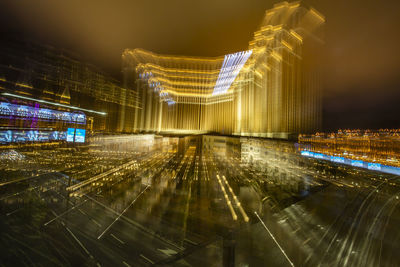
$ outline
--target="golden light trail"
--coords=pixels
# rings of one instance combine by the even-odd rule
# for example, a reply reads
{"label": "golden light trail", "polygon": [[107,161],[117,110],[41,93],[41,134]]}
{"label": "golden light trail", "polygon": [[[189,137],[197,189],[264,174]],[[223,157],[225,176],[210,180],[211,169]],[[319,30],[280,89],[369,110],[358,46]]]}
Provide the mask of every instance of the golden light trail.
{"label": "golden light trail", "polygon": [[[280,138],[288,138],[301,132],[313,132],[321,126],[321,92],[322,85],[317,64],[322,45],[320,30],[324,25],[318,12],[304,7],[298,3],[283,2],[268,10],[259,28],[255,33],[246,51],[226,55],[222,57],[194,57],[162,55],[139,49],[126,49],[123,54],[123,70],[126,80],[136,80],[137,91],[141,101],[142,110],[134,110],[133,132],[179,132],[184,131],[192,133],[217,132],[221,134],[244,135]],[[312,48],[314,58],[304,57],[303,51]],[[310,16],[318,17],[310,21]]]}
{"label": "golden light trail", "polygon": [[216,176],[218,182],[220,186],[226,202],[229,209],[231,213],[233,220],[236,221],[238,217],[232,205],[230,200],[229,199],[228,194],[227,194],[224,186],[218,174]]}
{"label": "golden light trail", "polygon": [[237,207],[241,213],[245,222],[248,222],[249,220],[249,218],[241,205],[241,204],[238,200],[236,195],[234,193],[232,189],[227,181],[225,176],[222,176],[222,178],[227,187],[231,194]]}

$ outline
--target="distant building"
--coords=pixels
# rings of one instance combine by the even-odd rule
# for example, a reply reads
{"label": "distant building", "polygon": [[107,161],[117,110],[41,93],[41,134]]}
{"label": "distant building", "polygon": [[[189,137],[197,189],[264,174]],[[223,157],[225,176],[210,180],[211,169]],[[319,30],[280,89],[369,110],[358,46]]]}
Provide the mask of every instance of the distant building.
{"label": "distant building", "polygon": [[[95,67],[80,60],[78,56],[71,53],[48,46],[39,45],[32,42],[13,38],[4,40],[0,44],[0,96],[2,102],[63,111],[75,111],[65,106],[79,107],[83,110],[92,110],[98,113],[83,111],[88,117],[86,128],[90,131],[115,132],[124,130],[119,119],[121,113],[130,112],[139,107],[137,95],[135,91],[120,86],[120,82],[107,75]],[[3,117],[0,123],[3,127],[30,127],[34,128],[49,127],[68,127],[67,125],[61,126],[53,120],[42,121],[37,125],[23,123],[15,124]],[[47,101],[46,103],[31,100],[29,98]],[[101,114],[106,112],[106,116]],[[61,106],[56,104],[66,105]]]}
{"label": "distant building", "polygon": [[132,131],[143,132],[166,132],[199,133],[209,132],[247,136],[258,136],[280,138],[287,138],[301,132],[312,132],[318,130],[321,124],[321,102],[320,55],[323,44],[323,27],[326,19],[316,10],[304,8],[298,2],[292,3],[282,2],[267,11],[258,31],[254,32],[254,38],[250,41],[248,50],[215,58],[160,55],[140,49],[126,49],[122,55],[125,86],[135,86],[143,109],[136,109],[125,122],[134,120]]}
{"label": "distant building", "polygon": [[[380,170],[385,168],[386,172],[400,174],[400,130],[390,130],[389,129],[376,131],[368,130],[341,130],[336,133],[318,133],[311,135],[307,135],[303,134],[299,136],[300,149],[304,155],[334,161],[340,163],[347,163],[353,166]],[[395,169],[386,166],[392,166],[397,168]]]}

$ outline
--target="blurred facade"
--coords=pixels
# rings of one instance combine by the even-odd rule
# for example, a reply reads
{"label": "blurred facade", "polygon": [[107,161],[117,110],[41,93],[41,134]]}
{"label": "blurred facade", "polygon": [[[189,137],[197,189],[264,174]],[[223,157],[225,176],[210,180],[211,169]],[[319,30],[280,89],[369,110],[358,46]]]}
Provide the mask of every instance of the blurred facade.
{"label": "blurred facade", "polygon": [[[1,41],[0,58],[0,94],[2,102],[50,109],[60,111],[74,111],[67,106],[75,107],[99,112],[85,112],[87,116],[87,130],[92,131],[112,132],[121,130],[119,118],[121,113],[130,112],[139,107],[136,91],[121,87],[118,81],[105,74],[94,66],[86,63],[77,56],[69,52],[38,44],[28,41],[10,38]],[[4,117],[1,121],[2,127],[8,127],[19,128],[23,127],[40,128],[44,127],[59,128],[65,127],[53,120],[45,120],[36,125],[18,120],[13,120]],[[49,103],[38,102],[27,98],[38,99]],[[65,105],[63,108],[59,104]],[[101,114],[106,112],[106,116]]]}
{"label": "blurred facade", "polygon": [[[258,31],[254,32],[254,38],[249,42],[249,50],[214,58],[206,58],[160,55],[140,49],[126,49],[122,55],[125,86],[134,86],[141,100],[143,110],[135,109],[133,131],[146,132],[210,132],[239,135],[286,138],[301,132],[308,133],[318,130],[321,124],[321,105],[320,54],[323,44],[323,28],[325,21],[324,17],[314,9],[308,9],[297,3],[282,2],[267,11]],[[124,121],[128,126],[128,119]]]}
{"label": "blurred facade", "polygon": [[341,130],[336,133],[317,133],[313,135],[300,135],[299,140],[300,146],[302,150],[321,153],[333,156],[339,156],[350,159],[357,160],[361,160],[367,162],[373,162],[385,165],[400,167],[400,130],[386,130],[373,131],[369,130]]}

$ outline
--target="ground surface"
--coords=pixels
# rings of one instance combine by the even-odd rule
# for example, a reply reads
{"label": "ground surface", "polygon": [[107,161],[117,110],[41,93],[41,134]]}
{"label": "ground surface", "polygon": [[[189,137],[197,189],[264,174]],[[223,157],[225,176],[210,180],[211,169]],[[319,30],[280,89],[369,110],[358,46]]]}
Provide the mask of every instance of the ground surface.
{"label": "ground surface", "polygon": [[122,150],[115,148],[105,150],[98,147],[87,149],[60,149],[29,151],[12,151],[9,158],[3,157],[0,168],[0,266],[144,266],[152,264],[182,266],[326,266],[400,266],[400,232],[398,228],[400,221],[400,179],[390,175],[355,169],[302,157],[297,153],[271,149],[255,160],[236,148],[215,149],[204,146],[200,138],[194,138],[188,142],[172,141]]}

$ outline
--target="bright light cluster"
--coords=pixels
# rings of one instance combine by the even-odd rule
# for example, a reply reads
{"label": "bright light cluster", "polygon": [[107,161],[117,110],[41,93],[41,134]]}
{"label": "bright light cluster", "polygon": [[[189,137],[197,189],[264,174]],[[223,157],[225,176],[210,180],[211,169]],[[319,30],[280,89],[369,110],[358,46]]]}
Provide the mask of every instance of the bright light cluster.
{"label": "bright light cluster", "polygon": [[252,53],[252,50],[246,50],[248,51],[237,52],[237,53],[225,55],[223,63],[212,95],[217,95],[221,94],[226,93],[244,65]]}

